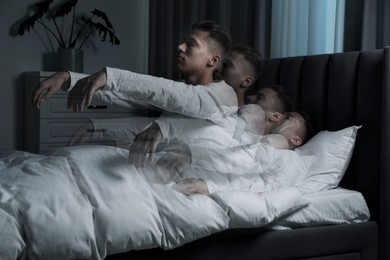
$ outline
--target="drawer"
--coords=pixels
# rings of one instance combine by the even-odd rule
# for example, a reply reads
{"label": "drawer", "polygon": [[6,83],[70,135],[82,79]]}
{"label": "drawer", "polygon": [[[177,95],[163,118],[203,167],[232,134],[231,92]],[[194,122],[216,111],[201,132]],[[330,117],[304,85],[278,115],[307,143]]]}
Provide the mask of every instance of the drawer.
{"label": "drawer", "polygon": [[104,118],[119,117],[140,116],[144,116],[147,114],[147,110],[143,109],[135,109],[125,108],[117,105],[109,104],[101,101],[93,100],[92,104],[89,108],[85,108],[82,113],[76,113],[71,109],[67,109],[67,95],[55,94],[45,102],[43,104],[40,111],[40,118]]}
{"label": "drawer", "polygon": [[[93,100],[93,107],[84,109],[83,113],[74,113],[72,109],[67,109],[67,104],[68,92],[59,91],[53,95],[43,103],[40,110],[36,109],[31,102],[33,93],[40,82],[55,72],[41,72],[28,72],[24,74],[25,82],[25,115],[24,113],[25,121],[24,140],[25,150],[34,153],[43,152],[66,146],[76,131],[92,118],[100,119],[113,118],[147,117],[150,111],[141,107],[133,108],[127,108],[116,105],[107,104],[102,101]],[[112,140],[105,140],[101,139],[97,140],[89,139],[87,143],[98,144],[113,144]]]}
{"label": "drawer", "polygon": [[[68,145],[67,143],[63,143],[59,142],[60,143],[41,143],[39,149],[39,153],[42,154],[48,154],[60,148],[67,147]],[[85,144],[90,145],[100,145],[115,146],[115,143],[108,141],[91,141]]]}
{"label": "drawer", "polygon": [[86,123],[90,121],[87,119],[40,119],[40,143],[69,143],[70,138]]}

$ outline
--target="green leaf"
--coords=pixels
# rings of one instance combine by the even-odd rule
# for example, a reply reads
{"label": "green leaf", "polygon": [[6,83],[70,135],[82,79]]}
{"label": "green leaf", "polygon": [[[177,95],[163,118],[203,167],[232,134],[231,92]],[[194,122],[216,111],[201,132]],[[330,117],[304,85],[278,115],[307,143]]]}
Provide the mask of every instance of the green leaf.
{"label": "green leaf", "polygon": [[23,35],[26,31],[30,31],[34,26],[38,19],[42,17],[49,9],[50,4],[54,1],[52,0],[45,0],[34,4],[34,14],[31,16],[26,18],[19,24],[18,31],[18,35]]}
{"label": "green leaf", "polygon": [[113,45],[119,45],[120,43],[120,41],[115,34],[113,30],[107,27],[101,23],[97,22],[92,22],[94,21],[84,19],[84,21],[90,25],[90,27],[91,27],[97,30],[100,37],[101,41],[105,41],[107,38],[107,34],[109,34],[109,40],[112,44]]}
{"label": "green leaf", "polygon": [[18,35],[23,35],[26,31],[30,31],[31,28],[32,30],[34,26],[36,21],[39,19],[39,15],[38,14],[34,14],[33,16],[27,18],[22,22],[19,24],[18,31]]}
{"label": "green leaf", "polygon": [[120,43],[120,41],[115,34],[111,31],[109,31],[110,37],[110,41],[112,44],[113,45],[119,45]]}
{"label": "green leaf", "polygon": [[69,0],[67,1],[56,9],[56,12],[54,14],[54,18],[61,17],[70,13],[77,3],[77,0]]}
{"label": "green leaf", "polygon": [[36,9],[36,13],[39,17],[40,19],[49,9],[50,4],[54,1],[52,0],[47,0],[45,1],[39,2],[35,4]]}
{"label": "green leaf", "polygon": [[113,29],[113,27],[107,16],[104,12],[97,9],[94,10],[90,12],[92,13],[92,14],[103,19],[105,22],[107,27],[111,29]]}
{"label": "green leaf", "polygon": [[[23,19],[20,23],[17,23],[17,31],[18,35],[23,35],[27,31],[31,31],[38,22],[42,26],[56,39],[60,46],[67,46],[70,48],[75,48],[76,44],[85,33],[86,35],[79,47],[80,49],[93,33],[97,30],[101,41],[109,40],[114,45],[121,44],[115,33],[113,27],[106,14],[102,11],[95,9],[91,12],[92,16],[88,19],[82,17],[81,20],[85,23],[80,26],[77,36],[74,39],[72,38],[75,21],[75,12],[73,13],[72,22],[72,26],[68,44],[66,44],[63,39],[63,34],[56,22],[55,18],[64,16],[75,10],[78,0],[64,0],[60,1],[60,4],[50,9],[51,5],[54,1],[52,0],[44,0],[28,7],[34,11],[33,15]],[[46,24],[47,20],[53,22],[56,30],[54,31]],[[92,20],[94,17],[99,18],[104,21],[101,23],[96,23]],[[83,30],[89,27],[92,28],[89,33]],[[46,18],[46,23],[43,18],[44,14],[48,14]],[[55,10],[54,15],[53,14],[53,9]]]}

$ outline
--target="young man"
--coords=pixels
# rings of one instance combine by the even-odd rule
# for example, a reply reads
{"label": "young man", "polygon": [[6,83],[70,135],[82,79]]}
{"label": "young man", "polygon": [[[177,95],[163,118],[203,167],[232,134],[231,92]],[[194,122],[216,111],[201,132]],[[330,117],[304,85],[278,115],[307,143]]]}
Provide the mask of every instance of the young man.
{"label": "young man", "polygon": [[[162,141],[171,142],[202,145],[213,147],[230,147],[242,145],[256,141],[261,136],[267,135],[272,133],[274,129],[280,127],[286,119],[285,114],[292,108],[291,101],[285,92],[280,87],[274,86],[269,86],[258,91],[258,99],[252,104],[248,104],[240,107],[236,116],[232,116],[225,120],[225,125],[214,124],[206,120],[202,120],[194,118],[159,118],[154,121],[160,131]],[[279,97],[283,94],[283,98]]]}
{"label": "young man", "polygon": [[[180,173],[180,179],[179,177],[174,186],[176,190],[186,195],[195,194],[202,194],[206,195],[213,192],[230,189],[257,192],[256,189],[264,185],[262,174],[264,173],[263,164],[259,161],[265,161],[262,156],[273,153],[268,146],[278,149],[294,149],[302,145],[310,139],[315,133],[315,129],[308,115],[303,112],[292,112],[287,114],[287,120],[280,126],[274,129],[272,133],[264,136],[257,142],[243,146],[224,149],[204,149],[201,147],[191,148],[191,161],[187,160],[189,168]],[[178,176],[174,175],[170,178],[174,179]]]}
{"label": "young man", "polygon": [[[262,68],[261,56],[259,53],[248,46],[242,45],[235,45],[227,55],[218,69],[219,77],[213,80],[224,80],[228,85],[232,87],[237,94],[239,107],[244,104],[244,91],[256,81]],[[105,129],[105,136],[110,137],[118,143],[125,144],[133,141],[136,135],[155,119],[151,118],[127,118],[125,119],[99,119],[101,120],[91,119],[92,122],[80,129],[71,140],[70,144],[79,144],[84,142],[93,135],[91,129]],[[278,90],[279,94],[273,90],[264,89],[261,92],[264,99],[266,94],[269,102],[276,98],[283,98],[283,107],[280,106],[275,110],[266,109],[274,113],[267,112],[270,119],[266,127],[269,129],[271,121],[274,123],[281,120],[281,115],[285,112],[290,111],[291,105],[291,100],[285,100],[289,97],[284,97],[285,93],[282,93],[282,89]],[[173,126],[179,121],[183,122],[187,122],[194,127],[189,129],[187,135],[191,136],[192,131],[196,134],[190,138],[193,140],[201,140],[205,137],[195,132],[201,126],[210,125],[211,128],[215,123],[206,121],[194,120],[191,122],[189,117],[179,119],[177,117],[164,116],[164,113],[162,117],[168,121],[171,117]],[[102,132],[96,131],[94,135],[95,138],[103,137]],[[270,109],[272,104],[266,104],[266,101],[262,101],[265,109],[267,105]],[[247,123],[255,124],[255,120],[252,120]],[[229,140],[221,143],[227,144]],[[255,111],[257,117],[258,116],[257,111]],[[167,129],[163,132],[167,133]]]}
{"label": "young man", "polygon": [[226,56],[222,63],[217,70],[214,75],[216,80],[223,80],[229,85],[233,88],[237,95],[238,99],[238,104],[240,107],[245,104],[245,94],[248,88],[252,86],[256,82],[263,67],[262,57],[260,53],[248,46],[243,44],[236,44],[232,49]]}
{"label": "young man", "polygon": [[[209,159],[212,160],[212,154],[208,151],[217,151],[225,156],[227,161],[234,161],[234,155],[238,149],[246,150],[245,145],[254,145],[255,148],[259,143],[266,144],[277,149],[294,149],[302,145],[306,140],[312,136],[313,129],[311,121],[307,114],[302,112],[286,112],[285,108],[290,108],[289,98],[280,86],[275,85],[259,90],[255,104],[249,104],[241,107],[237,116],[236,127],[231,128],[223,127],[216,125],[207,125],[207,122],[194,119],[190,121],[186,120],[175,120],[159,119],[155,122],[162,131],[162,138],[164,142],[176,144],[181,144],[173,148],[167,148],[172,150],[159,159],[156,164],[165,167],[170,167],[173,169],[169,175],[172,180],[183,171],[193,159],[193,147],[197,147],[196,153],[201,153],[210,154]],[[248,154],[244,153],[239,156],[243,158]],[[192,129],[196,124],[198,127],[193,131]],[[218,158],[218,153],[215,152],[214,156]],[[263,111],[264,107],[268,111]],[[165,144],[164,149],[167,149]]]}
{"label": "young man", "polygon": [[[68,106],[73,107],[74,111],[82,111],[84,105],[90,105],[93,94],[109,101],[123,104],[127,102],[151,105],[164,109],[169,112],[178,113],[188,116],[204,119],[217,124],[225,124],[226,119],[237,113],[237,95],[244,96],[243,91],[238,92],[239,88],[233,90],[224,81],[212,82],[212,75],[222,58],[224,53],[227,49],[226,44],[229,35],[224,28],[212,22],[203,22],[194,25],[192,33],[178,48],[177,64],[186,82],[193,84],[209,84],[206,86],[196,86],[153,77],[116,69],[107,68],[93,75],[78,81],[75,86],[70,92],[68,100]],[[154,152],[161,137],[161,131],[152,126],[149,130],[138,135],[136,139],[144,141],[130,147],[129,155],[136,158],[136,166],[143,166],[146,152]],[[34,94],[34,102],[38,107],[42,99],[39,93],[46,88],[48,92],[43,98],[47,98],[56,88],[51,86],[52,80],[43,81]]]}
{"label": "young man", "polygon": [[[160,141],[175,142],[188,144],[195,143],[201,145],[215,147],[228,147],[241,145],[258,139],[258,135],[262,135],[271,133],[272,128],[276,127],[283,122],[283,114],[292,109],[292,102],[281,86],[274,85],[260,90],[254,103],[261,106],[245,106],[240,109],[237,115],[225,119],[223,125],[206,120],[187,117],[167,116],[163,116],[156,120],[155,128],[158,133],[159,137],[154,143],[156,146]],[[221,80],[225,80],[234,89],[238,91],[244,90],[256,81],[258,74],[261,69],[261,61],[257,52],[248,47],[241,45],[233,48],[228,54],[227,57],[223,62],[220,70]],[[128,118],[130,119],[112,120],[93,120],[94,125],[86,128],[108,129],[106,133],[119,136],[114,138],[119,143],[125,143],[134,139],[137,132],[141,131],[142,123],[147,124],[151,123],[152,118]],[[149,152],[138,155],[136,164],[142,167]],[[85,139],[86,135],[91,135],[91,132],[87,132],[85,127],[75,139]],[[169,162],[164,163],[160,161],[161,164],[173,164],[172,160],[176,160],[176,164],[181,161],[177,158],[167,155]],[[178,150],[171,152],[179,156]],[[97,136],[101,133],[97,131]],[[112,131],[109,129],[117,129]]]}
{"label": "young man", "polygon": [[33,103],[39,108],[40,104],[63,86],[70,91],[68,98],[68,106],[77,112],[82,111],[84,106],[90,106],[93,95],[110,103],[116,103],[124,106],[138,104],[153,106],[170,112],[207,119],[212,113],[217,118],[223,118],[224,109],[231,107],[237,109],[237,98],[232,88],[222,81],[213,83],[213,71],[218,67],[224,56],[231,46],[231,37],[229,32],[226,28],[211,21],[205,21],[194,24],[191,33],[178,48],[176,63],[184,82],[179,82],[112,68],[106,68],[90,76],[76,74],[65,71],[57,73],[42,82],[34,92]]}
{"label": "young man", "polygon": [[[211,21],[203,21],[193,25],[191,34],[178,47],[176,63],[179,70],[182,75],[184,82],[179,82],[112,68],[106,68],[90,76],[82,78],[73,85],[78,76],[70,77],[70,72],[60,72],[42,82],[34,92],[33,103],[39,108],[41,103],[64,85],[70,89],[67,106],[77,112],[81,112],[84,106],[89,106],[93,96],[108,102],[126,106],[137,104],[155,107],[165,111],[191,117],[206,119],[216,123],[221,123],[225,118],[235,114],[238,107],[237,96],[233,89],[223,81],[213,82],[213,73],[220,63],[231,46],[231,36],[229,31],[224,27]],[[153,128],[136,138],[145,141],[132,146],[129,154],[140,149],[155,151],[155,146],[153,140],[157,138]]]}
{"label": "young man", "polygon": [[[186,140],[191,140],[194,142],[201,140],[206,141],[212,145],[223,145],[227,146],[238,145],[237,141],[241,142],[244,141],[240,133],[235,130],[243,129],[243,125],[238,125],[236,120],[230,121],[225,118],[222,122],[212,122],[214,125],[206,121],[194,120],[190,121],[186,120],[182,120],[182,124],[187,124],[193,126],[183,131],[178,125],[177,120],[169,123],[165,122],[165,130],[161,119],[158,120],[159,124],[155,124],[139,134],[130,148],[129,161],[137,166],[142,167],[148,154],[152,157],[157,146],[164,137],[166,139],[173,135],[175,140],[181,134],[187,137]],[[248,46],[240,44],[233,47],[231,51],[226,56],[222,63],[214,73],[214,80],[222,80],[232,87],[237,96],[238,107],[242,107],[245,102],[245,93],[247,89],[255,83],[258,78],[263,66],[261,54]],[[241,123],[249,123],[253,124],[256,122],[261,124],[256,128],[252,128],[254,134],[265,134],[262,129],[264,121],[261,117],[262,111],[258,111],[254,109],[251,119]],[[282,121],[282,114],[272,112],[267,114],[267,123],[277,124],[278,121]],[[226,132],[221,132],[219,126],[231,131],[235,131],[235,133],[228,132],[228,137],[225,136]],[[175,133],[169,136],[167,127],[168,127]],[[200,128],[205,129],[210,129],[207,131],[196,131]],[[231,123],[237,123],[233,130]],[[235,140],[230,139],[231,135],[235,135]],[[213,131],[219,135],[212,135]],[[286,112],[286,109],[281,112]]]}

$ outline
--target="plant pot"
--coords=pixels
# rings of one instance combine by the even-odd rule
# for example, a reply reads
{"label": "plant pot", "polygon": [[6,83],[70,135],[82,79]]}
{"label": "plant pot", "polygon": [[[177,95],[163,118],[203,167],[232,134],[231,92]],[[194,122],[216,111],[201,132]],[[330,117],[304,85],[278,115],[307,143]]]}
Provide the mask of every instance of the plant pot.
{"label": "plant pot", "polygon": [[77,49],[66,49],[60,48],[58,50],[59,66],[59,70],[68,70],[76,72],[83,72],[84,66],[84,61],[83,50]]}

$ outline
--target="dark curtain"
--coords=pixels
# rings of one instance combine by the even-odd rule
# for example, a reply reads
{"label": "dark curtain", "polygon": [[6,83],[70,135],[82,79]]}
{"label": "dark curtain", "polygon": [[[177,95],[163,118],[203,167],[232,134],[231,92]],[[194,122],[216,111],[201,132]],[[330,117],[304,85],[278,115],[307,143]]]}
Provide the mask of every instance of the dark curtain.
{"label": "dark curtain", "polygon": [[390,0],[346,0],[346,4],[344,40],[344,51],[350,51],[369,50],[381,48],[390,45]]}
{"label": "dark curtain", "polygon": [[149,7],[149,74],[165,78],[178,79],[179,76],[174,66],[174,62],[177,46],[181,41],[190,31],[191,25],[196,22],[202,20],[213,20],[225,26],[231,30],[234,42],[247,44],[253,47],[262,53],[264,57],[269,57],[270,51],[271,15],[271,0],[149,0]]}

